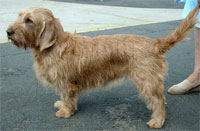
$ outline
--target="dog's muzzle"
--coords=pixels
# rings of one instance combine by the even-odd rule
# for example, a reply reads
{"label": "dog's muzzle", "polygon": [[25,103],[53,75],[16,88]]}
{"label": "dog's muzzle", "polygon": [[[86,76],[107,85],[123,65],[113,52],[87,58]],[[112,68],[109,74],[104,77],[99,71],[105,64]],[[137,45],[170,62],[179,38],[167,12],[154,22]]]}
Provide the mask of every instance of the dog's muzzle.
{"label": "dog's muzzle", "polygon": [[7,36],[9,37],[13,35],[14,33],[14,31],[9,29],[5,32],[7,32]]}

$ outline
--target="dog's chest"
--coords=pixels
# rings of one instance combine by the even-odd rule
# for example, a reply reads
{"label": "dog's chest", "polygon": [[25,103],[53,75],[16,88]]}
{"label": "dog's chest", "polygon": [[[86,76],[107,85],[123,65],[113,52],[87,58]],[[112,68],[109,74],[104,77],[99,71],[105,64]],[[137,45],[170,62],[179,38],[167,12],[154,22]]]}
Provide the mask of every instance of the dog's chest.
{"label": "dog's chest", "polygon": [[54,86],[57,79],[58,79],[58,75],[57,71],[58,73],[56,66],[48,66],[42,65],[36,62],[34,63],[34,67],[36,74],[36,75],[39,81],[40,80],[43,84],[45,86]]}

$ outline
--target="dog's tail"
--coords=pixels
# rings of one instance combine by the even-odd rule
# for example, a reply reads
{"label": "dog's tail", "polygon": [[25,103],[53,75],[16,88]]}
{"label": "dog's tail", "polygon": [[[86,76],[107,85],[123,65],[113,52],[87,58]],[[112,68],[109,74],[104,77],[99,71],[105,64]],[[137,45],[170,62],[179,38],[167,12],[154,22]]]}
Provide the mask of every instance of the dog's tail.
{"label": "dog's tail", "polygon": [[200,1],[198,0],[198,4],[197,5],[188,15],[176,29],[172,32],[166,36],[162,38],[158,38],[154,40],[154,42],[159,49],[159,52],[164,53],[168,50],[172,48],[175,44],[183,40],[191,31],[193,27],[196,23],[197,19],[197,15],[200,7]]}

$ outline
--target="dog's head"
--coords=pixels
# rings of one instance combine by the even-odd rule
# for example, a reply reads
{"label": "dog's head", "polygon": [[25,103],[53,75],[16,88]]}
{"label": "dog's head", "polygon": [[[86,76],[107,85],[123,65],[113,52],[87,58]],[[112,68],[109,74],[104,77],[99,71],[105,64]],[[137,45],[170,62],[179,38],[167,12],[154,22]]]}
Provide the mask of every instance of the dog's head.
{"label": "dog's head", "polygon": [[38,50],[42,51],[55,45],[58,40],[63,36],[64,32],[62,27],[58,19],[55,18],[50,10],[43,8],[33,7],[19,13],[19,15],[16,21],[8,27],[7,32],[8,39],[10,39],[17,47],[30,48],[38,49]]}

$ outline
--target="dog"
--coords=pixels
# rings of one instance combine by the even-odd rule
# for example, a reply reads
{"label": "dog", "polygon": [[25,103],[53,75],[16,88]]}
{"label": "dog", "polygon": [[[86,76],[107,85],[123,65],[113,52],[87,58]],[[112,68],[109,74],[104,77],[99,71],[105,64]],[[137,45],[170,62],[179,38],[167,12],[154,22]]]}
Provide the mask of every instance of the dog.
{"label": "dog", "polygon": [[60,100],[54,103],[55,108],[59,108],[55,116],[65,118],[72,116],[77,108],[78,95],[90,89],[95,89],[101,87],[107,87],[109,82],[118,78],[129,77],[136,85],[139,91],[140,96],[147,102],[148,108],[153,112],[151,120],[147,124],[152,128],[161,128],[164,123],[166,113],[165,112],[165,100],[163,83],[165,75],[167,72],[167,65],[164,53],[173,47],[177,43],[183,40],[191,31],[196,21],[196,19],[200,5],[199,3],[198,5],[183,21],[173,32],[162,38],[153,39],[141,36],[125,34],[106,36],[99,36],[92,38],[86,36],[82,36],[75,33],[64,32],[64,31],[58,19],[54,17],[51,11],[45,8],[33,7],[19,13],[18,19],[8,27],[7,32],[8,39],[10,39],[17,47],[28,48],[32,50],[35,71],[38,79],[46,86],[54,88],[60,95]]}

